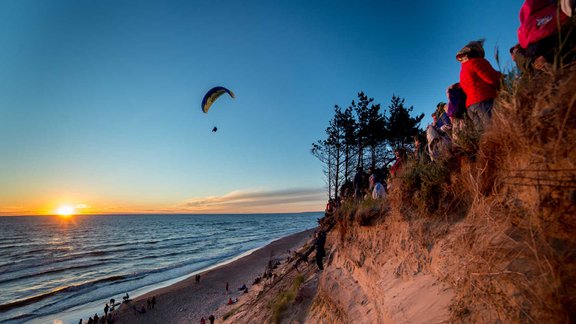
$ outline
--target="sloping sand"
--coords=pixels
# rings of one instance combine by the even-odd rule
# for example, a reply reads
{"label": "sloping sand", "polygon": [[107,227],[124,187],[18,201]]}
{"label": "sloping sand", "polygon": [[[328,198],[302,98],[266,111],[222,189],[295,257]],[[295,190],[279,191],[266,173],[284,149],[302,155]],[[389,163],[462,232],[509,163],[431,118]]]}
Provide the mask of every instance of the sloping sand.
{"label": "sloping sand", "polygon": [[[203,316],[208,324],[208,317],[219,307],[226,304],[229,298],[243,298],[243,293],[237,289],[244,284],[250,289],[255,278],[264,272],[270,258],[285,260],[289,255],[288,251],[297,249],[312,238],[315,228],[282,238],[246,256],[227,264],[200,274],[202,278],[198,284],[193,276],[176,284],[148,293],[135,299],[129,304],[124,304],[118,312],[117,323],[199,323]],[[156,307],[141,314],[132,308],[140,309],[142,306],[146,307],[146,299],[156,295]],[[229,293],[224,289],[227,281],[229,285]],[[221,322],[217,317],[216,322]]]}

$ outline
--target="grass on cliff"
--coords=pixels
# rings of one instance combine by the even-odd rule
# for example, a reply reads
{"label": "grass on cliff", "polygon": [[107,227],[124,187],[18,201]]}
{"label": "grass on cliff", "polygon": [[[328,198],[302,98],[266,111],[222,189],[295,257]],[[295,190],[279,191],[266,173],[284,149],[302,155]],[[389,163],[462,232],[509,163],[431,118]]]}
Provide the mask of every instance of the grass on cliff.
{"label": "grass on cliff", "polygon": [[282,312],[288,307],[288,305],[294,301],[297,295],[301,285],[304,283],[304,277],[299,274],[294,280],[290,288],[286,291],[281,292],[271,303],[272,315],[272,323],[280,323],[281,317]]}
{"label": "grass on cliff", "polygon": [[[356,226],[370,226],[388,222],[405,222],[409,228],[409,241],[415,253],[399,254],[411,260],[395,260],[400,264],[416,264],[425,271],[435,271],[430,268],[432,248],[442,240],[442,253],[450,253],[442,273],[444,280],[452,286],[456,294],[452,308],[453,321],[528,322],[553,323],[576,322],[576,197],[576,65],[564,69],[512,80],[500,93],[494,107],[491,127],[481,136],[470,135],[452,147],[449,155],[437,162],[410,161],[391,185],[391,191],[384,203],[371,201],[343,206],[337,216],[342,241],[350,236]],[[385,231],[385,224],[382,234],[390,237],[405,234]]]}
{"label": "grass on cliff", "polygon": [[452,248],[467,262],[460,278],[453,283],[461,295],[453,314],[460,320],[471,312],[492,314],[495,320],[507,322],[576,322],[576,222],[576,83],[576,65],[566,69],[517,79],[501,92],[495,104],[492,125],[479,139],[477,152],[464,149],[465,153],[424,167],[407,169],[398,181],[398,193],[390,197],[391,205],[406,209],[406,203],[411,206],[411,217],[435,221],[464,222],[469,228],[463,231]]}

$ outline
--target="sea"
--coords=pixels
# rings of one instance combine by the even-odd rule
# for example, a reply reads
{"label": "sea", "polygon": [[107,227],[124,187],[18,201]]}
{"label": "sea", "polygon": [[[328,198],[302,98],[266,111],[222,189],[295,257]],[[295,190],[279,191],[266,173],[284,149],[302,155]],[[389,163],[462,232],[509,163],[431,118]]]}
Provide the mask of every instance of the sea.
{"label": "sea", "polygon": [[80,318],[86,319],[96,313],[102,313],[104,304],[112,298],[120,302],[124,293],[134,297],[184,279],[201,271],[230,261],[285,236],[316,227],[322,212],[283,214],[159,215],[79,215],[66,218],[55,216],[36,216],[0,217],[0,323],[78,323]]}

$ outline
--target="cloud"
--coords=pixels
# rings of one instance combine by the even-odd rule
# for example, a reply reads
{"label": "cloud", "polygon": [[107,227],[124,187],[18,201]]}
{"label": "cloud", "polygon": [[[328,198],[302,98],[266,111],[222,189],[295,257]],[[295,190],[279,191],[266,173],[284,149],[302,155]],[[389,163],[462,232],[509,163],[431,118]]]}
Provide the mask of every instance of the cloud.
{"label": "cloud", "polygon": [[23,215],[34,214],[35,212],[36,211],[26,209],[22,206],[0,206],[0,216],[6,216]]}
{"label": "cloud", "polygon": [[267,212],[291,211],[320,210],[326,199],[326,194],[324,189],[320,188],[297,188],[295,189],[277,190],[273,191],[255,190],[234,191],[222,196],[214,196],[193,198],[183,203],[179,208],[189,211],[208,212],[212,211],[217,212]]}

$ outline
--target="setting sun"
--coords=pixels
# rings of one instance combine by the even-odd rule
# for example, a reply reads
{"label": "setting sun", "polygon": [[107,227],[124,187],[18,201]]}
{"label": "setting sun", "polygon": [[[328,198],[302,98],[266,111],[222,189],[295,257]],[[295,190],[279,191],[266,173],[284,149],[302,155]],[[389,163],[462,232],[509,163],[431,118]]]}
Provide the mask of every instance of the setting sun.
{"label": "setting sun", "polygon": [[60,205],[56,210],[56,214],[60,216],[67,217],[74,215],[76,213],[76,209],[73,207],[69,205]]}

